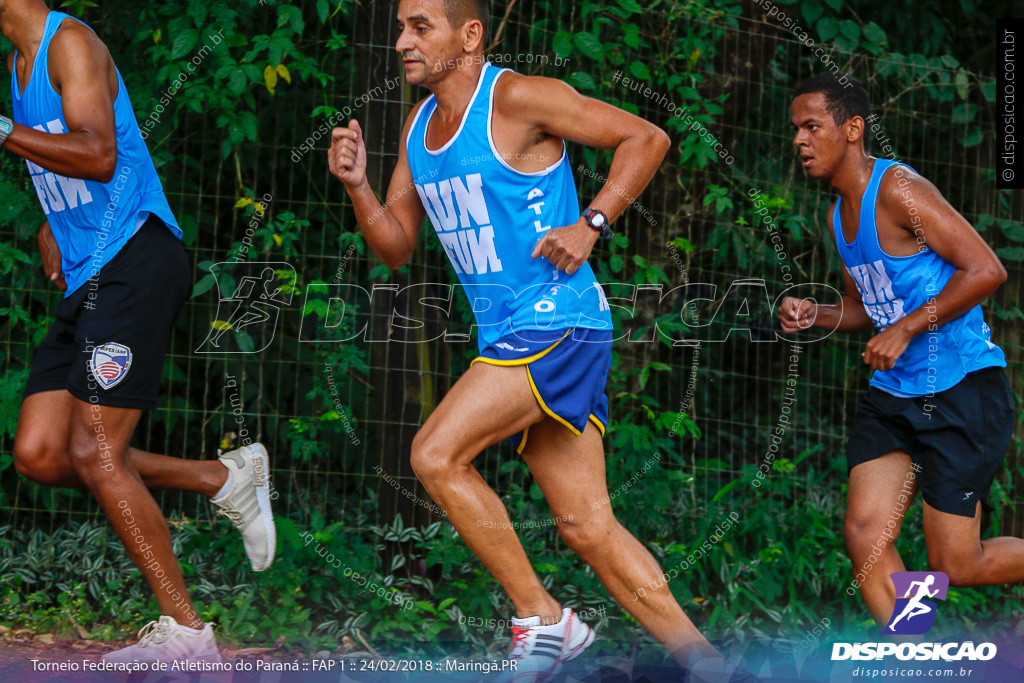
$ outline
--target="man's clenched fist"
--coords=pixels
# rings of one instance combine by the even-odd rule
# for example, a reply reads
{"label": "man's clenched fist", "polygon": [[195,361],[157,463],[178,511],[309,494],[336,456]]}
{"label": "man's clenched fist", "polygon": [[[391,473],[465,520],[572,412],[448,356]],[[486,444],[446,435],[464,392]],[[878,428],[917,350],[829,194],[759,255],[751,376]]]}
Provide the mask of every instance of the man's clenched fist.
{"label": "man's clenched fist", "polygon": [[330,172],[349,188],[355,188],[366,182],[366,150],[360,125],[354,119],[349,122],[348,127],[333,128],[331,146],[328,152]]}

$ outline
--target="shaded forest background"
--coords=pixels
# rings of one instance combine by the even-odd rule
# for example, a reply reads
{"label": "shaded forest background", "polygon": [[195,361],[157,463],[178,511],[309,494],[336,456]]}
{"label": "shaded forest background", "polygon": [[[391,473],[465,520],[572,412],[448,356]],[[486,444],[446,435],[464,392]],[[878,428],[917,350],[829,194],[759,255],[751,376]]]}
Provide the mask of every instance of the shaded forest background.
{"label": "shaded forest background", "polygon": [[[771,303],[785,288],[781,263],[790,265],[796,282],[841,285],[839,261],[824,229],[831,188],[805,179],[790,141],[789,95],[798,82],[827,68],[804,43],[808,37],[865,84],[896,155],[934,182],[1001,255],[1011,278],[984,307],[995,341],[1005,349],[1018,406],[1024,384],[1020,295],[1024,250],[1021,193],[995,190],[995,17],[1012,14],[974,0],[882,3],[836,0],[777,3],[805,29],[796,34],[755,2],[515,1],[492,3],[492,55],[522,55],[516,70],[564,79],[586,94],[635,112],[667,129],[675,143],[654,181],[638,201],[652,216],[628,210],[612,243],[598,246],[591,263],[612,297],[640,288],[635,310],[615,308],[616,325],[638,342],[616,344],[609,386],[612,418],[606,441],[610,491],[646,474],[612,503],[621,522],[652,550],[664,568],[678,567],[731,512],[740,520],[709,553],[668,585],[697,625],[721,641],[771,640],[783,653],[824,615],[850,629],[867,628],[867,612],[844,592],[852,577],[840,534],[846,487],[843,445],[869,374],[858,358],[868,335],[805,344],[798,365],[797,400],[772,470],[759,488],[752,485],[781,417],[791,345],[773,342]],[[364,126],[374,188],[387,187],[405,115],[424,94],[405,85],[396,52],[395,6],[387,2],[175,0],[159,3],[70,1],[61,7],[88,22],[108,45],[123,75],[140,121],[159,114],[148,141],[194,266],[195,292],[174,331],[160,407],[142,420],[135,443],[149,451],[206,459],[240,443],[235,406],[272,455],[280,558],[266,574],[251,574],[236,534],[194,495],[159,493],[194,597],[228,642],[271,642],[296,650],[334,649],[347,636],[363,639],[382,652],[411,655],[440,646],[452,652],[502,654],[509,634],[460,625],[460,617],[507,618],[512,606],[446,521],[391,487],[384,475],[426,500],[407,463],[412,436],[476,353],[475,343],[338,343],[355,321],[332,318],[316,284],[399,285],[456,282],[428,224],[410,265],[392,274],[366,250],[342,186],[327,173],[325,138],[309,154],[296,150],[330,115],[349,107]],[[20,398],[33,351],[50,324],[59,294],[42,275],[34,237],[42,217],[23,162],[0,154],[0,311],[0,621],[68,638],[121,638],[155,613],[155,605],[90,496],[38,487],[15,473],[11,453]],[[607,608],[597,623],[613,649],[646,637],[558,538],[539,489],[506,443],[481,455],[476,466],[503,497],[537,571],[559,600],[578,609]],[[224,353],[197,352],[225,314],[217,304],[257,262],[276,263],[289,303],[280,305],[275,330],[226,333]],[[951,589],[943,629],[981,621],[995,628],[1020,628],[1024,588]],[[984,520],[985,533],[1024,536],[1024,464],[1020,425],[991,498],[998,509]],[[390,308],[429,321],[417,334],[431,340],[443,322],[406,300],[377,297],[357,311],[376,339],[387,339]],[[680,289],[657,312],[652,302],[685,282],[714,284],[718,290],[696,310],[707,332],[682,325]],[[907,517],[900,547],[909,570],[926,568],[919,500]],[[786,248],[783,262],[755,217],[750,191],[765,193]],[[734,161],[725,163],[663,103],[691,114],[728,149]],[[354,570],[416,602],[406,611],[345,578]],[[606,175],[611,154],[570,145],[572,165]],[[763,280],[769,296],[734,311],[733,282]],[[259,226],[245,265],[212,267],[237,253],[253,221]],[[298,536],[308,530],[345,565],[333,568]],[[669,338],[704,339],[733,328],[727,342],[674,347]],[[202,62],[166,103],[161,101],[197,54]],[[648,85],[658,99],[622,86],[615,72]],[[577,174],[582,202],[599,190],[594,180]],[[460,297],[457,323],[469,330],[469,309]],[[2,88],[0,111],[10,110],[9,91]]]}

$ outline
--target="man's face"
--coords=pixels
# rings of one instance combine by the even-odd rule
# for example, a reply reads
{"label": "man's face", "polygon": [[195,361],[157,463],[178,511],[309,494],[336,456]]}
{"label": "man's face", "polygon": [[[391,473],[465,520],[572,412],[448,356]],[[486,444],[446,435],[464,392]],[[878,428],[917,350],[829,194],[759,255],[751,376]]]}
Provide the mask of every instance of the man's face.
{"label": "man's face", "polygon": [[795,133],[793,143],[797,146],[802,164],[810,177],[829,179],[834,175],[848,149],[848,122],[842,126],[837,126],[831,113],[827,111],[825,94],[820,93],[809,93],[796,97],[791,105],[792,123]]}
{"label": "man's face", "polygon": [[441,79],[445,71],[456,68],[462,55],[462,32],[452,28],[445,13],[442,0],[402,0],[398,12],[398,23],[401,33],[395,47],[402,57],[408,82],[414,85],[427,85]]}

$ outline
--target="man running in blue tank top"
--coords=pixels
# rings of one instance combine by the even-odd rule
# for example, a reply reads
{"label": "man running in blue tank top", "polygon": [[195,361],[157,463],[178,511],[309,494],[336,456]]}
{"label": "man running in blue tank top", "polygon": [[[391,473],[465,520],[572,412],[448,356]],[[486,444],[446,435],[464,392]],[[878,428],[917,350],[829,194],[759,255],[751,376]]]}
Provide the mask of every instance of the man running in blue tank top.
{"label": "man running in blue tank top", "polygon": [[[564,541],[591,566],[614,598],[688,669],[701,658],[724,670],[724,661],[684,614],[669,590],[651,591],[644,599],[633,599],[633,589],[663,576],[651,554],[617,522],[608,501],[602,437],[609,414],[605,386],[611,359],[612,324],[607,303],[587,259],[597,239],[610,235],[609,225],[647,185],[671,144],[667,134],[642,119],[580,94],[561,81],[520,75],[485,62],[483,54],[488,22],[486,2],[472,0],[404,0],[398,7],[398,45],[408,81],[434,93],[414,107],[406,121],[385,207],[376,197],[366,178],[366,149],[358,122],[333,130],[329,169],[347,187],[361,231],[377,257],[396,270],[412,257],[423,220],[428,217],[462,284],[476,317],[480,354],[429,417],[412,444],[411,460],[415,473],[465,541],[509,595],[515,608],[511,661],[516,663],[515,681],[544,681],[591,644],[595,633],[544,589],[521,545],[502,502],[472,464],[486,447],[510,437],[545,495]],[[564,140],[615,150],[608,185],[581,211],[565,146]]]}
{"label": "man running in blue tank top", "polygon": [[854,78],[825,73],[802,83],[791,106],[794,141],[809,177],[829,180],[839,195],[828,215],[829,237],[844,262],[845,295],[838,305],[820,305],[792,298],[783,299],[780,312],[783,329],[789,333],[812,326],[844,332],[877,331],[861,356],[874,371],[868,392],[861,402],[847,448],[849,487],[844,536],[855,574],[854,582],[876,622],[884,628],[892,617],[897,595],[889,574],[906,570],[894,545],[906,510],[919,489],[922,494],[925,543],[931,568],[948,574],[952,586],[1004,585],[1024,580],[1024,539],[1005,537],[980,540],[981,506],[987,506],[991,483],[1000,470],[1013,429],[1015,403],[1003,368],[1007,365],[1002,350],[992,342],[979,305],[1007,279],[1003,265],[981,237],[932,184],[908,166],[866,155],[864,140],[870,108],[866,91]]}
{"label": "man running in blue tank top", "polygon": [[46,275],[64,292],[53,324],[34,356],[21,407],[14,446],[14,462],[19,474],[46,486],[87,489],[96,499],[154,594],[162,615],[144,628],[138,644],[103,656],[109,662],[189,660],[221,661],[211,627],[198,617],[175,557],[166,521],[149,489],[189,490],[209,496],[239,529],[254,571],[268,569],[276,546],[268,493],[266,451],[258,443],[223,455],[219,460],[191,461],[141,451],[128,445],[143,410],[156,408],[165,351],[174,322],[190,291],[190,272],[179,229],[137,124],[125,85],[105,45],[87,25],[65,14],[49,10],[41,0],[0,0],[0,31],[15,46],[6,63],[11,73],[13,118],[0,115],[0,146],[24,159],[46,220],[37,234]]}

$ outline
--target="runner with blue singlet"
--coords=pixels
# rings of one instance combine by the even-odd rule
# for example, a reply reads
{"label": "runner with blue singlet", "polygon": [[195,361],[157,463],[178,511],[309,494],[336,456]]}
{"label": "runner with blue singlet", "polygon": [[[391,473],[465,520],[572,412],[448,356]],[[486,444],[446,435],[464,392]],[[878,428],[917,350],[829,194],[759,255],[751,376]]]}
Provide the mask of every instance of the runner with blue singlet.
{"label": "runner with blue singlet", "polygon": [[211,626],[200,619],[189,596],[171,545],[167,524],[149,489],[191,490],[209,497],[240,531],[254,571],[269,568],[276,548],[265,449],[256,443],[204,462],[174,458],[133,449],[129,443],[142,411],[156,408],[167,345],[175,319],[189,294],[191,277],[179,229],[141,134],[124,83],[105,45],[87,25],[64,13],[49,10],[42,0],[0,0],[0,31],[15,47],[6,61],[11,74],[13,117],[0,116],[0,146],[24,159],[46,220],[37,234],[45,273],[64,293],[51,328],[34,355],[21,406],[14,446],[14,462],[19,474],[47,486],[87,489],[96,499],[153,592],[162,614],[141,630],[139,643],[103,656],[112,663],[188,660],[221,661]]}
{"label": "runner with blue singlet", "polygon": [[853,563],[854,581],[877,623],[883,628],[892,617],[897,595],[889,574],[906,570],[894,545],[907,508],[919,489],[924,499],[924,534],[931,568],[948,574],[951,586],[1003,585],[1024,580],[1024,539],[1005,537],[980,540],[981,511],[1003,462],[1014,426],[1014,400],[1006,377],[1004,352],[992,342],[979,305],[1006,280],[1006,270],[982,238],[930,182],[904,163],[867,156],[864,143],[868,121],[877,130],[864,87],[850,76],[824,73],[801,84],[791,106],[794,141],[809,177],[828,180],[839,195],[828,215],[829,237],[843,259],[846,293],[839,305],[826,305],[785,297],[779,309],[783,330],[793,332],[813,326],[844,332],[877,331],[861,356],[874,371],[867,394],[860,403],[846,452],[850,481],[843,537]]}
{"label": "runner with blue singlet", "polygon": [[[566,543],[592,567],[614,598],[688,669],[717,668],[720,675],[703,680],[741,680],[689,620],[669,590],[656,590],[635,601],[633,590],[664,575],[652,555],[615,519],[607,490],[602,437],[609,415],[605,386],[611,359],[612,326],[607,302],[587,260],[597,239],[612,236],[609,226],[647,186],[671,143],[666,134],[650,123],[603,102],[584,97],[562,81],[524,76],[484,60],[488,3],[476,0],[403,0],[398,8],[398,45],[408,81],[433,93],[411,110],[400,139],[398,159],[383,207],[367,181],[364,135],[356,120],[332,132],[330,170],[346,187],[362,233],[375,254],[393,270],[411,259],[424,219],[428,218],[460,281],[474,313],[480,354],[426,421],[412,444],[411,462],[417,476],[468,545],[507,592],[514,605],[511,681],[546,681],[593,643],[595,632],[545,590],[522,547],[502,502],[471,464],[484,448],[510,437],[544,493]],[[581,212],[564,140],[615,151],[607,185]]]}

